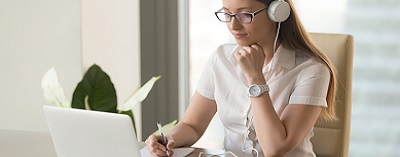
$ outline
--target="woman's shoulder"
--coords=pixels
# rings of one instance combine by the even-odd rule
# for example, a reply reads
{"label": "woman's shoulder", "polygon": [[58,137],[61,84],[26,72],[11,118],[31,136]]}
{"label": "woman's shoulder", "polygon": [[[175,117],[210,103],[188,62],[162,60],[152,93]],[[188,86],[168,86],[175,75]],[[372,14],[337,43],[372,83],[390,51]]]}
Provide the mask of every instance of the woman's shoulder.
{"label": "woman's shoulder", "polygon": [[326,64],[324,64],[322,60],[308,52],[300,51],[296,51],[295,67],[299,67],[303,72],[307,72],[322,73],[329,74],[329,70]]}
{"label": "woman's shoulder", "polygon": [[218,47],[216,51],[220,53],[222,52],[223,53],[229,53],[233,51],[237,46],[238,48],[238,44],[234,43],[225,43],[227,44],[223,44]]}
{"label": "woman's shoulder", "polygon": [[236,51],[239,46],[238,44],[234,43],[225,43],[227,44],[220,45],[216,50],[214,53],[214,56],[218,58],[230,58],[234,56],[234,52],[236,52]]}

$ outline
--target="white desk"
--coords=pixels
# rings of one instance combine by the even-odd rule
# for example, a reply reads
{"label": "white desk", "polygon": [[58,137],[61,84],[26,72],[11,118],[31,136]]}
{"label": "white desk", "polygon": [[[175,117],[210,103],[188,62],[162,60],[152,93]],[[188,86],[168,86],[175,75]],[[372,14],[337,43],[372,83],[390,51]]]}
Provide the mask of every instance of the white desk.
{"label": "white desk", "polygon": [[[215,150],[200,148],[194,148],[195,150],[187,156],[185,157],[198,157],[199,153],[202,152],[206,154],[224,154],[226,152],[223,150]],[[225,155],[218,155],[218,157],[225,157]],[[207,155],[209,156],[211,155]]]}
{"label": "white desk", "polygon": [[[52,141],[51,137],[49,133],[28,131],[8,130],[0,130],[0,157],[57,157]],[[200,152],[215,154],[223,153],[223,150],[212,150],[200,148],[196,148],[192,153],[187,156],[190,157],[197,157]],[[141,146],[145,145],[142,141]]]}
{"label": "white desk", "polygon": [[56,157],[56,153],[49,133],[39,132],[28,131],[8,130],[0,130],[0,156],[3,157]]}

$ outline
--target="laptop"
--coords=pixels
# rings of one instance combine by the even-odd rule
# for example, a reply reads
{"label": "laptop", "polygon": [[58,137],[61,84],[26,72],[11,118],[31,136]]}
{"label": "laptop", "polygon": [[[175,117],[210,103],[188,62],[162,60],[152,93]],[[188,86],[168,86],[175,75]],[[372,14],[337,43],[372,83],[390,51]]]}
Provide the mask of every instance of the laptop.
{"label": "laptop", "polygon": [[48,106],[44,106],[43,108],[55,149],[58,157],[140,157],[140,149],[130,117],[126,115],[120,114],[86,110]]}

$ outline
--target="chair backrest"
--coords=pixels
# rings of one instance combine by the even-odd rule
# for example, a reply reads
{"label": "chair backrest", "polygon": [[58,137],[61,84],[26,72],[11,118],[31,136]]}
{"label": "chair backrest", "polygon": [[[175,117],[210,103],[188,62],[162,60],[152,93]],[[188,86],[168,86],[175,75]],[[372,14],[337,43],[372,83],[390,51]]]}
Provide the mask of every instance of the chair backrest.
{"label": "chair backrest", "polygon": [[314,128],[314,137],[310,140],[313,144],[314,150],[318,157],[348,157],[350,134],[351,111],[352,101],[352,83],[353,63],[354,47],[353,38],[351,35],[339,34],[332,34],[310,33],[311,37],[316,45],[324,52],[333,63],[337,71],[337,78],[338,82],[337,87],[337,94],[335,108],[338,121],[330,121],[328,122],[322,119],[318,120]]}

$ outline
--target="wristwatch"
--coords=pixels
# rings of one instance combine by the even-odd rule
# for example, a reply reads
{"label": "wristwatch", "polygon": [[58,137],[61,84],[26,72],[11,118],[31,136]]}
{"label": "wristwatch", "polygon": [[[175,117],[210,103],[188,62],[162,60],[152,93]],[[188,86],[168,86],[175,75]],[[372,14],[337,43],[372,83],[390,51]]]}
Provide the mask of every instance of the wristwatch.
{"label": "wristwatch", "polygon": [[266,83],[265,85],[252,84],[248,89],[247,93],[249,97],[257,97],[264,93],[265,92],[269,92],[269,87]]}

